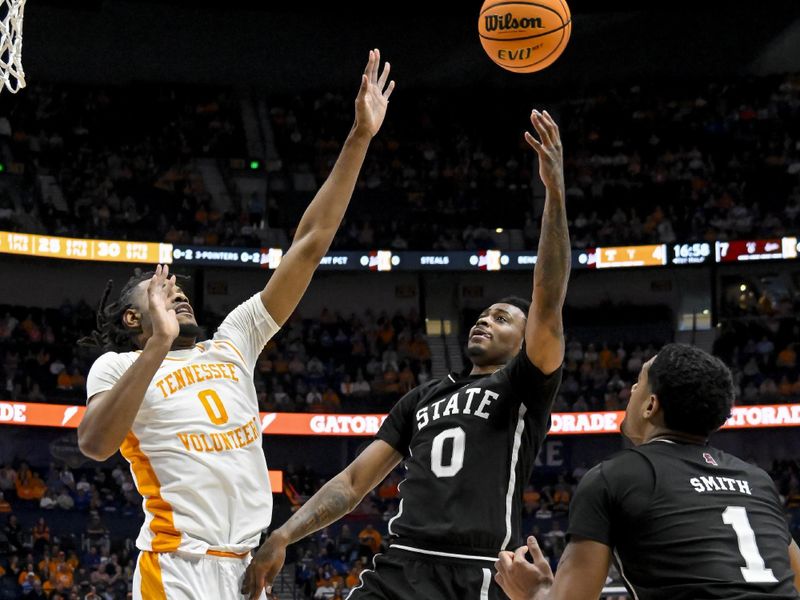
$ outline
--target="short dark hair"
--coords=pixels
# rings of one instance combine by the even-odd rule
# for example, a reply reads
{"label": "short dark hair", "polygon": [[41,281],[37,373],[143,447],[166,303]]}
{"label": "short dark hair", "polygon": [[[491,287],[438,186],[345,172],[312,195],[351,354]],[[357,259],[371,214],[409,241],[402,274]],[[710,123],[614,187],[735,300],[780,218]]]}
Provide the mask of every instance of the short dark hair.
{"label": "short dark hair", "polygon": [[684,344],[673,343],[665,346],[660,350],[649,368],[648,375],[650,390],[658,399],[663,409],[666,427],[674,431],[696,435],[707,436],[721,427],[730,416],[735,394],[731,371],[721,360],[696,347]]}
{"label": "short dark hair", "polygon": [[531,304],[529,300],[516,296],[508,296],[504,298],[497,301],[497,303],[502,303],[511,305],[516,307],[520,309],[523,313],[526,318],[527,318]]}

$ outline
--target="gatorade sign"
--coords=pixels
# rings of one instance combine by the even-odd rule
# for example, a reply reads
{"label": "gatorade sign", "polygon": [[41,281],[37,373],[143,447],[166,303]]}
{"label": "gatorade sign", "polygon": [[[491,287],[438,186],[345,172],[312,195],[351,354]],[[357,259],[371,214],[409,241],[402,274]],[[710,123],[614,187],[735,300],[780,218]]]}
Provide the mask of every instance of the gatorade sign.
{"label": "gatorade sign", "polygon": [[[260,413],[260,427],[264,435],[329,436],[374,436],[387,416],[386,414],[324,414],[302,413]],[[85,406],[12,402],[0,402],[0,425],[23,425],[64,428],[77,428],[85,411]],[[722,429],[750,429],[800,426],[800,404],[733,407],[732,415]],[[553,413],[550,435],[583,435],[619,433],[624,416],[624,411],[606,411],[600,412]]]}

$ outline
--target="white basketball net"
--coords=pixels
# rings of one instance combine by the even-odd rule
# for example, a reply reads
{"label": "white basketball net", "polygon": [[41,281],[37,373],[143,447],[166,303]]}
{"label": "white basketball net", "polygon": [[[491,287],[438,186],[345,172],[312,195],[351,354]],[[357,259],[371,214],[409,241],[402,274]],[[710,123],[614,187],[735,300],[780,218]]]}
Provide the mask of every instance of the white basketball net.
{"label": "white basketball net", "polygon": [[2,84],[14,94],[26,85],[21,61],[22,53],[22,40],[23,16],[26,0],[0,0],[0,77],[2,77]]}

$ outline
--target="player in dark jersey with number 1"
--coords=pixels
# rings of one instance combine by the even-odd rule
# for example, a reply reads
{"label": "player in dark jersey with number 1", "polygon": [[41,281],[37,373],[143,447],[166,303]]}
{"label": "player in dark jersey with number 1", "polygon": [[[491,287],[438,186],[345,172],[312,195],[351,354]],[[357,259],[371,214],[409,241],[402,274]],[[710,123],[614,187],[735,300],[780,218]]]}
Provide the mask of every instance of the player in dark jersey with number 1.
{"label": "player in dark jersey with number 1", "polygon": [[[800,550],[789,534],[782,504],[767,472],[707,444],[708,436],[722,426],[729,415],[735,393],[730,372],[722,362],[697,348],[680,344],[669,344],[644,365],[634,386],[621,430],[637,447],[625,450],[590,470],[581,481],[570,508],[569,541],[558,568],[554,583],[549,566],[532,536],[516,553],[502,552],[497,563],[497,581],[513,600],[597,600],[613,558],[634,600],[794,600],[800,598]],[[529,551],[534,563],[525,558]]]}
{"label": "player in dark jersey with number 1", "polygon": [[389,523],[390,549],[374,559],[374,570],[365,571],[348,597],[352,600],[486,600],[505,597],[493,579],[493,565],[499,550],[515,547],[520,539],[522,491],[531,475],[534,459],[548,430],[551,407],[560,382],[564,349],[562,313],[571,261],[565,206],[562,151],[558,127],[547,113],[532,112],[531,120],[541,141],[526,133],[526,139],[539,156],[539,173],[546,189],[537,264],[534,272],[532,302],[508,297],[485,309],[470,332],[467,352],[474,366],[468,376],[453,374],[439,381],[431,381],[409,392],[396,404],[373,441],[344,471],[332,479],[264,543],[247,571],[242,591],[250,599],[271,583],[285,560],[285,547],[347,514],[404,459],[407,473],[400,487],[400,511]]}

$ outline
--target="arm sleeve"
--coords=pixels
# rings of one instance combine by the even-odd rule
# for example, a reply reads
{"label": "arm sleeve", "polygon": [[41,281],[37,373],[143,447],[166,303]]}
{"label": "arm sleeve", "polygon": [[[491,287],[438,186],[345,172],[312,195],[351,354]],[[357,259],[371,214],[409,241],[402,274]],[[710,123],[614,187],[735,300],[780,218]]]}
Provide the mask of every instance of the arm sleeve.
{"label": "arm sleeve", "polygon": [[613,546],[611,531],[611,501],[609,487],[603,473],[603,462],[588,471],[579,484],[570,507],[569,516],[568,538],[576,536],[598,542],[609,546]]}
{"label": "arm sleeve", "polygon": [[414,410],[420,396],[419,387],[410,391],[396,403],[381,426],[375,437],[386,442],[406,458],[409,454],[409,449],[415,421]]}
{"label": "arm sleeve", "polygon": [[548,376],[543,373],[529,360],[524,343],[522,349],[507,365],[504,370],[516,397],[525,405],[528,411],[528,416],[535,422],[543,437],[549,429],[550,421],[550,413],[562,379],[562,370],[561,366]]}
{"label": "arm sleeve", "polygon": [[122,376],[135,360],[131,358],[126,354],[120,354],[113,352],[107,352],[99,357],[93,364],[86,379],[87,402],[95,395],[102,392],[110,390]]}
{"label": "arm sleeve", "polygon": [[228,340],[241,354],[247,365],[252,370],[255,366],[256,360],[269,339],[278,331],[279,327],[266,309],[261,299],[259,292],[233,310],[224,320],[214,335],[213,340]]}

